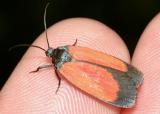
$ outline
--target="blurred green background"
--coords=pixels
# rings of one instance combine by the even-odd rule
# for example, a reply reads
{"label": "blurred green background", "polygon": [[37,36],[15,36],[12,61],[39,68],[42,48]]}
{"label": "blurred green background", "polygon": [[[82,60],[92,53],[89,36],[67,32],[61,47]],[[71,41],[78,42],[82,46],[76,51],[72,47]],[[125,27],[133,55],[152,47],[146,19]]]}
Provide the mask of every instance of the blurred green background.
{"label": "blurred green background", "polygon": [[13,0],[9,1],[1,1],[0,6],[0,88],[1,88],[16,65],[24,53],[26,48],[17,49],[11,52],[8,52],[8,48],[16,44],[27,43],[31,44],[39,34],[41,34],[44,30],[43,22],[43,18],[44,8],[47,2],[50,2],[51,4],[48,9],[47,14],[47,25],[50,26],[60,20],[72,17],[86,17],[95,19],[100,21],[115,30],[123,39],[127,45],[131,54],[132,55],[137,42],[141,34],[148,23],[160,10],[160,0],[118,0],[60,0],[49,0],[51,1],[43,0]]}

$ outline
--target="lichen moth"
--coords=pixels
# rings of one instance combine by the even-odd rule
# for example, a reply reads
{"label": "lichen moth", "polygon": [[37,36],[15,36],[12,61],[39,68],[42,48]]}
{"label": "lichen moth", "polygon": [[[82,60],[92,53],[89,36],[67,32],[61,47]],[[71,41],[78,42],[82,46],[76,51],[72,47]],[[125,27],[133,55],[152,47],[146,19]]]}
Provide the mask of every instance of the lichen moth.
{"label": "lichen moth", "polygon": [[73,45],[69,45],[58,47],[54,49],[50,47],[47,35],[46,18],[46,10],[49,4],[47,4],[45,9],[44,18],[44,22],[46,35],[47,45],[48,43],[48,48],[47,50],[43,48],[38,46],[25,44],[17,45],[14,47],[22,46],[26,46],[35,47],[45,51],[46,56],[52,59],[52,64],[48,65],[40,66],[35,70],[31,72],[38,72],[40,69],[50,67],[54,67],[56,72],[59,83],[56,92],[57,93],[59,89],[61,81],[61,76],[62,76],[76,87],[94,97],[105,102],[118,107],[127,108],[134,106],[136,98],[137,90],[137,89],[141,84],[143,80],[143,78],[142,73],[133,66],[117,58],[95,50],[85,47],[81,47],[76,45],[77,43],[77,39],[76,41]]}

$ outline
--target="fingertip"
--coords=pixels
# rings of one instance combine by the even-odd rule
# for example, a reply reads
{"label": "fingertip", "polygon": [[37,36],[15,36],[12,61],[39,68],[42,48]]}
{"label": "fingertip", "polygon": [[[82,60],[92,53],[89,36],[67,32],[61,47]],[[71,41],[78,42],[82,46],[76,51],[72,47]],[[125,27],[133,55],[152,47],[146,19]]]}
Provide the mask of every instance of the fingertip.
{"label": "fingertip", "polygon": [[160,13],[157,15],[156,15],[148,25],[141,36],[141,37],[138,43],[132,60],[132,64],[133,64],[143,72],[144,76],[144,80],[139,90],[137,101],[135,108],[126,110],[125,109],[123,114],[138,114],[142,113],[149,114],[156,113],[160,113],[159,107],[160,103],[160,100],[158,96],[160,96],[160,86],[159,84],[160,80],[159,76],[160,72],[159,68],[160,62],[159,63],[160,53],[160,29]]}
{"label": "fingertip", "polygon": [[[73,87],[68,84],[64,79],[62,82],[60,88],[56,96],[55,92],[58,85],[58,81],[53,69],[45,69],[35,73],[29,73],[30,71],[34,71],[37,67],[48,64],[53,64],[49,59],[47,59],[43,51],[35,48],[29,48],[29,49],[24,56],[14,71],[2,90],[3,103],[7,104],[2,107],[7,110],[11,107],[12,112],[20,109],[22,109],[18,111],[22,113],[27,109],[37,110],[41,113],[45,113],[45,111],[55,110],[60,113],[66,112],[71,114],[73,112],[78,114],[81,109],[81,112],[88,114],[90,113],[95,114],[100,112],[104,114],[109,112],[114,114],[118,113],[120,109],[113,107],[107,107],[107,105],[102,104],[98,102],[90,97],[82,93]],[[98,50],[117,57],[129,63],[130,59],[129,54],[125,44],[117,34],[112,30],[110,28],[99,22],[91,19],[83,18],[73,18],[71,19],[64,20],[50,27],[47,32],[48,33],[49,41],[51,47],[56,48],[60,46],[68,45],[72,45],[77,38],[78,40],[77,45],[87,47]],[[46,41],[44,33],[38,37],[38,39],[32,44],[48,49]],[[16,104],[13,106],[11,105]],[[92,107],[92,109],[89,108]]]}
{"label": "fingertip", "polygon": [[60,23],[57,23],[48,30],[49,37],[50,43],[52,46],[56,48],[56,47],[66,45],[72,45],[76,40],[77,38],[77,45],[78,45],[91,48],[94,49],[110,54],[119,58],[127,62],[130,62],[130,56],[127,48],[124,42],[117,33],[110,28],[103,24],[98,21],[92,19],[84,18],[70,18],[72,19],[68,19],[58,22]]}

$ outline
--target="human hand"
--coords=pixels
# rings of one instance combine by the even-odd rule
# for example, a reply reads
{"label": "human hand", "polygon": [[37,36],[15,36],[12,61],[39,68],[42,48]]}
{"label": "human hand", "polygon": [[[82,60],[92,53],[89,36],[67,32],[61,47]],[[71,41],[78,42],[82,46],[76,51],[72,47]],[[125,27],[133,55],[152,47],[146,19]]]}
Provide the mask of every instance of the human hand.
{"label": "human hand", "polygon": [[[78,18],[71,19],[65,20],[56,24],[48,29],[48,34],[50,45],[54,48],[65,45],[69,45],[73,44],[76,38],[78,39],[78,45],[98,50],[110,54],[127,62],[132,64],[139,69],[144,73],[144,81],[142,85],[139,89],[140,92],[138,94],[137,102],[134,108],[121,110],[121,109],[102,102],[90,96],[85,94],[74,87],[67,82],[63,79],[59,90],[57,94],[55,94],[58,85],[58,81],[53,69],[52,68],[40,70],[39,72],[33,73],[28,73],[34,70],[39,66],[51,63],[51,61],[47,59],[43,51],[35,48],[30,48],[26,53],[13,72],[7,82],[4,86],[0,93],[0,113],[5,114],[139,114],[143,113],[148,114],[156,114],[160,113],[160,83],[159,85],[160,79],[159,75],[160,73],[159,65],[160,51],[160,13],[152,21],[145,30],[141,37],[133,56],[132,60],[130,60],[129,52],[124,43],[118,35],[113,31],[109,28],[102,24],[96,21],[88,19]],[[33,43],[36,45],[40,46],[46,49],[47,45],[44,33]]]}

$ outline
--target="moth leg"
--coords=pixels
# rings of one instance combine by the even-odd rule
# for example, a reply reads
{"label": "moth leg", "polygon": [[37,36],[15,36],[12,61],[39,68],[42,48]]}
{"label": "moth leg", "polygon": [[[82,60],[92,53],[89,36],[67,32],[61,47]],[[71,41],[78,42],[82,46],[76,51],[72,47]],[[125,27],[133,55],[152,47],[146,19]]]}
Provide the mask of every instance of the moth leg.
{"label": "moth leg", "polygon": [[76,46],[77,45],[77,41],[79,40],[75,39],[77,40],[73,43],[75,44],[72,44],[72,46]]}
{"label": "moth leg", "polygon": [[58,80],[58,86],[55,93],[57,94],[58,91],[60,87],[61,83],[61,79],[56,69],[55,68],[55,72]]}
{"label": "moth leg", "polygon": [[45,68],[53,67],[53,65],[42,65],[44,66],[39,66],[36,70],[29,72],[32,73],[33,73],[37,72],[42,69]]}

